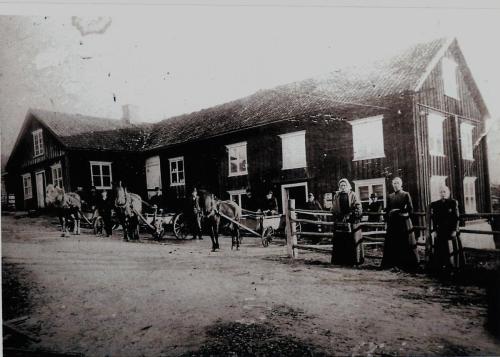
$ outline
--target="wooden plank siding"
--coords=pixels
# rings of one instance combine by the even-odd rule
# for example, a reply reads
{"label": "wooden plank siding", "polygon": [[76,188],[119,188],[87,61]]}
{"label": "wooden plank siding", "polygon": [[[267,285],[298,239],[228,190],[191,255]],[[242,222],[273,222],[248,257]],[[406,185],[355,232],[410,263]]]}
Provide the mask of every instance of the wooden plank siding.
{"label": "wooden plank siding", "polygon": [[[430,177],[434,175],[447,176],[447,183],[452,191],[452,196],[459,200],[462,212],[464,208],[463,189],[463,176],[476,176],[476,199],[478,212],[490,212],[489,193],[489,180],[484,137],[474,149],[474,161],[462,159],[461,151],[460,124],[466,122],[474,126],[473,135],[473,143],[477,140],[484,129],[483,117],[480,106],[473,96],[465,77],[463,67],[465,63],[461,54],[456,46],[450,46],[444,56],[454,60],[458,64],[457,73],[458,99],[449,97],[444,94],[441,60],[435,67],[424,82],[419,92],[415,93],[414,102],[415,141],[417,150],[417,158],[421,158],[421,162],[417,162],[417,170],[422,174],[418,180],[420,193],[419,206],[427,206],[430,202]],[[444,157],[429,155],[427,124],[427,115],[433,111],[442,114],[445,118],[443,125]]]}

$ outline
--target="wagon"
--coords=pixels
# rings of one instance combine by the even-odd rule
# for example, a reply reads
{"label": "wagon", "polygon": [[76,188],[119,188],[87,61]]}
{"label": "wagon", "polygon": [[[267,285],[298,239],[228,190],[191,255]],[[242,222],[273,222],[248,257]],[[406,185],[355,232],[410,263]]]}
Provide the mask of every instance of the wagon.
{"label": "wagon", "polygon": [[260,237],[263,246],[267,247],[272,240],[272,239],[283,226],[284,215],[279,214],[273,215],[266,215],[262,213],[245,210],[243,210],[244,212],[239,222],[232,220],[222,215],[227,219],[238,225],[240,229],[250,233],[254,236]]}
{"label": "wagon", "polygon": [[153,231],[153,238],[157,240],[162,239],[167,229],[172,231],[177,239],[186,239],[189,232],[189,228],[185,218],[185,216],[183,212],[175,213],[170,212],[166,213],[161,212],[159,213],[148,213],[144,214],[143,226],[148,227]]}

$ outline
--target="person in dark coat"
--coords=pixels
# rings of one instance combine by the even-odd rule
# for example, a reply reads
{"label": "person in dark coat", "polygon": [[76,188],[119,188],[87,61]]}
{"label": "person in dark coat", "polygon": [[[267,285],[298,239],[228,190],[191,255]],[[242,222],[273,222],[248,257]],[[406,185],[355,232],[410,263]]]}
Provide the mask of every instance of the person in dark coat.
{"label": "person in dark coat", "polygon": [[440,199],[431,203],[430,207],[431,229],[431,238],[433,242],[431,245],[431,255],[429,261],[429,268],[438,272],[445,270],[448,271],[462,267],[465,263],[465,258],[460,238],[458,233],[459,227],[459,209],[458,202],[450,197],[450,189],[446,186],[440,187]]}
{"label": "person in dark coat", "polygon": [[273,192],[271,189],[266,196],[266,197],[263,203],[262,211],[265,215],[269,216],[270,215],[274,215],[278,214],[278,203],[276,197],[273,196]]}
{"label": "person in dark coat", "polygon": [[202,216],[202,212],[200,204],[199,199],[198,193],[196,188],[193,188],[191,195],[192,196],[188,198],[187,213],[190,224],[193,237],[193,239],[200,238],[198,239],[202,240],[202,227],[201,222]]}
{"label": "person in dark coat", "polygon": [[401,178],[397,177],[392,180],[394,192],[390,194],[387,201],[386,214],[386,235],[384,245],[384,250],[381,268],[386,269],[396,267],[408,271],[414,271],[418,269],[419,260],[417,250],[417,245],[410,216],[413,211],[413,207],[411,198],[408,192],[402,190],[402,182]]}
{"label": "person in dark coat", "polygon": [[159,211],[160,210],[164,208],[164,202],[163,197],[161,191],[159,187],[155,187],[155,191],[154,195],[150,197],[149,204],[151,205],[151,209],[154,211],[155,206],[158,213]]}
{"label": "person in dark coat", "polygon": [[114,203],[112,199],[108,197],[106,189],[101,192],[101,198],[97,201],[96,206],[99,215],[102,217],[107,238],[112,235],[112,210],[114,206]]}
{"label": "person in dark coat", "polygon": [[260,210],[260,206],[257,200],[253,195],[250,189],[247,189],[246,192],[245,196],[242,197],[242,208],[249,211],[253,212],[257,212]]}
{"label": "person in dark coat", "polygon": [[308,199],[306,203],[306,209],[309,210],[323,210],[323,209],[319,201],[316,199],[315,198],[313,193],[309,193],[308,195]]}
{"label": "person in dark coat", "polygon": [[382,212],[382,202],[378,201],[378,199],[374,193],[373,192],[370,196],[370,200],[368,206],[368,212],[373,214],[368,216],[368,222],[380,222],[382,219],[382,215],[376,215]]}
{"label": "person in dark coat", "polygon": [[364,252],[362,244],[362,231],[358,227],[362,212],[362,206],[355,192],[354,193],[348,180],[344,178],[338,182],[339,189],[335,194],[332,200],[332,211],[335,224],[334,229],[334,235],[332,253],[332,263],[350,265],[362,264],[364,260]]}

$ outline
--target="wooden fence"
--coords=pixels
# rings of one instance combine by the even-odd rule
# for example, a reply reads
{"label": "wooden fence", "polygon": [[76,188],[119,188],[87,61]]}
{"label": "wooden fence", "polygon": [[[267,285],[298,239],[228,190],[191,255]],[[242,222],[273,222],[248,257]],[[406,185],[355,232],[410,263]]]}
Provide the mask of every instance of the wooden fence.
{"label": "wooden fence", "polygon": [[[287,250],[289,257],[296,258],[298,257],[299,250],[305,250],[328,254],[332,254],[332,249],[329,245],[325,247],[298,244],[298,237],[312,237],[329,238],[333,243],[334,236],[337,231],[335,222],[326,220],[328,216],[333,218],[332,212],[324,211],[304,210],[295,208],[295,200],[291,199],[288,202],[288,206],[285,212],[286,222]],[[385,239],[385,223],[381,222],[361,222],[352,229],[374,228],[375,230],[362,231],[362,245],[374,245],[383,244]],[[467,218],[486,218],[491,219],[496,223],[492,225],[493,230],[489,231],[461,228],[460,233],[467,233],[489,235],[494,235],[495,239],[496,247],[500,249],[500,214],[490,213],[476,213],[474,214],[464,214],[460,215],[461,222]],[[414,212],[412,215],[412,221],[418,223],[413,226],[413,230],[425,238],[427,233],[430,229],[430,212]],[[333,227],[332,231],[326,232],[315,232],[304,230],[306,226]],[[364,213],[363,215],[368,216],[373,215],[380,216],[385,214],[383,213]],[[307,216],[314,217],[314,219],[298,218],[298,214],[302,216]],[[416,243],[421,246],[425,246],[426,242],[420,242]],[[302,228],[299,232],[297,228],[297,224],[301,224]],[[381,228],[384,230],[377,230]]]}

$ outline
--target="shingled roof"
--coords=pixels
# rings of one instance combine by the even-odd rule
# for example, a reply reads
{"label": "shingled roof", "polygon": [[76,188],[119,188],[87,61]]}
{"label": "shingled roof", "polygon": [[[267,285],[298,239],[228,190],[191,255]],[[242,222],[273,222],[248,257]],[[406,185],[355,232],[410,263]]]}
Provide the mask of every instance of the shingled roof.
{"label": "shingled roof", "polygon": [[30,109],[30,114],[46,126],[57,138],[62,144],[68,148],[79,149],[88,149],[122,151],[140,151],[147,148],[149,135],[152,125],[143,123],[139,125],[130,124],[122,120],[93,117],[76,114],[69,114],[37,109]]}
{"label": "shingled roof", "polygon": [[398,95],[406,91],[414,90],[430,62],[449,40],[444,38],[416,45],[391,58],[377,61],[365,66],[351,67],[334,71],[328,74],[258,92],[250,96],[189,114],[179,116],[164,120],[156,124],[151,139],[150,148],[159,148],[239,130],[282,120],[298,118],[305,114],[328,113],[342,106],[348,105],[375,106],[380,103],[382,98],[392,95]]}
{"label": "shingled roof", "polygon": [[[152,124],[133,125],[117,120],[59,113],[41,110],[30,110],[32,114],[46,125],[66,147],[82,149],[89,148],[106,150],[129,151],[151,150],[224,134],[278,121],[312,117],[318,114],[334,114],[339,108],[356,106],[377,107],[382,105],[384,98],[416,90],[439,53],[457,41],[443,38],[426,43],[418,44],[391,58],[374,62],[368,65],[344,68],[324,75],[260,91],[246,97],[199,111],[174,117]],[[472,79],[477,98],[483,101]]]}

